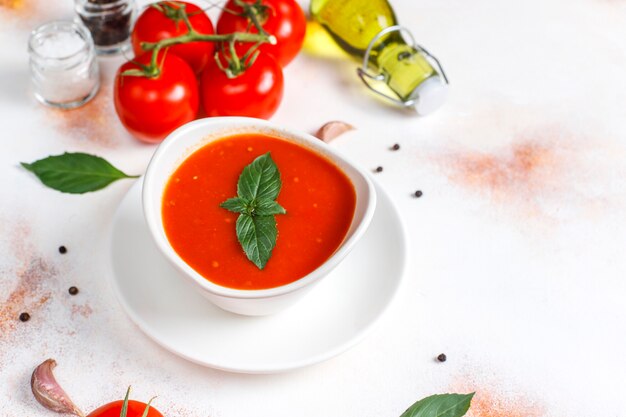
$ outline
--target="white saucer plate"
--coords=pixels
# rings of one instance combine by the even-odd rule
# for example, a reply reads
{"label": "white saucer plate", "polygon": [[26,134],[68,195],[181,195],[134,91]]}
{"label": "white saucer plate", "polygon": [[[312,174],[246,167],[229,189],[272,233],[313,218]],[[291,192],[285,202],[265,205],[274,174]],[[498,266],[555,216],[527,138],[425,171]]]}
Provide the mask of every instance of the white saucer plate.
{"label": "white saucer plate", "polygon": [[247,317],[225,312],[212,304],[198,293],[168,262],[153,242],[144,219],[141,204],[141,179],[132,186],[122,201],[113,220],[111,239],[112,277],[114,287],[120,302],[127,313],[143,332],[164,348],[195,363],[227,371],[246,373],[273,373],[291,370],[324,361],[345,351],[363,339],[390,305],[400,285],[406,261],[406,236],[397,210],[384,190],[376,184],[378,203],[371,225],[355,248],[344,261],[294,306],[276,315],[261,317]]}

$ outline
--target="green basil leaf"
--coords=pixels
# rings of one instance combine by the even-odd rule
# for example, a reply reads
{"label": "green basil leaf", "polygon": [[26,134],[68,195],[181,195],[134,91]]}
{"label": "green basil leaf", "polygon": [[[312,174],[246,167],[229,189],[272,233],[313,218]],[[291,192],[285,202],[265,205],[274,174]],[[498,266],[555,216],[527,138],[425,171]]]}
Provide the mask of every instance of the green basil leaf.
{"label": "green basil leaf", "polygon": [[474,393],[468,394],[445,394],[433,395],[420,400],[415,403],[404,412],[400,417],[461,417],[466,414],[470,406]]}
{"label": "green basil leaf", "polygon": [[247,214],[240,214],[236,223],[236,231],[238,239],[249,260],[253,262],[259,269],[263,269],[270,258],[277,239],[277,234],[276,221],[274,216],[251,216]]}
{"label": "green basil leaf", "polygon": [[286,210],[277,202],[272,200],[261,199],[263,200],[257,200],[254,205],[254,209],[253,213],[257,216],[268,216],[280,214],[286,214]]}
{"label": "green basil leaf", "polygon": [[35,174],[46,186],[65,193],[81,194],[102,189],[114,181],[125,178],[135,178],[139,176],[130,176],[116,168],[103,158],[93,155],[82,153],[65,153],[61,155],[52,156],[30,163],[20,163],[23,167]]}
{"label": "green basil leaf", "polygon": [[282,184],[279,171],[269,152],[258,157],[250,164],[244,168],[239,178],[237,188],[238,196],[250,201],[257,199],[259,200],[264,199],[274,200],[278,197]]}
{"label": "green basil leaf", "polygon": [[221,207],[235,213],[247,213],[248,209],[249,202],[242,198],[238,197],[234,197],[226,200],[220,204],[220,208]]}
{"label": "green basil leaf", "polygon": [[220,204],[221,207],[236,213],[240,213],[236,223],[236,233],[239,241],[246,255],[259,269],[263,269],[268,261],[276,244],[277,233],[276,221],[274,215],[287,213],[285,209],[275,200],[279,194],[282,184],[278,168],[272,159],[269,152],[258,157],[251,163],[244,168],[238,180],[237,189],[238,197],[228,199]]}

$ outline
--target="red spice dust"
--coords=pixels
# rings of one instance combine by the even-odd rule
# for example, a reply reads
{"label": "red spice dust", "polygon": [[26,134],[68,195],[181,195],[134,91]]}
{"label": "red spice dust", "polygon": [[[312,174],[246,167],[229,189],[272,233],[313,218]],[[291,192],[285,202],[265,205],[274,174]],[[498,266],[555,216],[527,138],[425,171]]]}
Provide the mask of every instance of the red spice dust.
{"label": "red spice dust", "polygon": [[449,160],[449,178],[455,182],[479,191],[488,192],[497,197],[505,197],[513,195],[537,193],[551,186],[558,172],[560,162],[554,148],[542,143],[528,141],[514,144],[511,148],[499,153],[486,153],[472,152],[454,155]]}
{"label": "red spice dust", "polygon": [[[168,406],[163,406],[159,407],[163,414],[163,415],[183,417],[188,417],[197,416],[197,413],[195,413],[186,408],[181,407],[178,405],[170,405]],[[207,414],[211,416],[216,415],[213,413]]]}
{"label": "red spice dust", "polygon": [[4,339],[18,325],[22,325],[18,321],[18,317],[21,312],[28,312],[33,318],[37,311],[49,300],[50,292],[42,292],[42,285],[47,278],[55,274],[54,268],[48,264],[45,260],[34,255],[30,260],[16,272],[18,280],[17,284],[9,294],[7,298],[2,301],[0,308],[0,340]]}
{"label": "red spice dust", "polygon": [[20,9],[24,7],[24,0],[0,0],[0,7],[1,7],[9,9]]}
{"label": "red spice dust", "polygon": [[[56,276],[56,269],[45,259],[38,254],[29,242],[30,229],[25,225],[18,223],[10,233],[3,234],[10,244],[16,264],[12,271],[4,273],[0,280],[0,288],[6,291],[0,292],[0,333],[0,341],[6,340],[17,326],[25,325],[18,320],[19,313],[28,312],[32,318],[37,318],[37,313],[49,300],[51,293],[45,283]],[[1,295],[7,293],[9,294],[5,297]]]}
{"label": "red spice dust", "polygon": [[100,90],[94,99],[83,106],[75,109],[69,110],[47,109],[55,125],[64,134],[73,139],[97,144],[104,147],[112,147],[119,142],[119,122],[115,113],[110,85],[103,83]]}
{"label": "red spice dust", "polygon": [[467,417],[540,417],[544,416],[544,410],[540,407],[527,399],[522,397],[506,398],[496,395],[486,390],[477,390],[470,407]]}
{"label": "red spice dust", "polygon": [[474,371],[473,373],[458,378],[449,391],[452,392],[464,393],[475,392],[470,408],[466,416],[469,417],[542,417],[546,415],[546,411],[543,405],[525,395],[517,393],[514,386],[506,386],[501,382],[495,382],[489,377],[475,376],[481,371]]}
{"label": "red spice dust", "polygon": [[72,313],[71,313],[73,318],[77,315],[79,315],[85,318],[89,317],[93,312],[93,310],[89,305],[85,304],[86,305],[73,305],[72,308]]}
{"label": "red spice dust", "polygon": [[28,12],[28,4],[27,0],[0,0],[0,10],[4,9],[5,10],[17,13],[20,12]]}
{"label": "red spice dust", "polygon": [[39,8],[38,2],[33,0],[0,0],[0,17],[7,17],[12,18],[17,21],[21,21],[28,22],[38,14]]}

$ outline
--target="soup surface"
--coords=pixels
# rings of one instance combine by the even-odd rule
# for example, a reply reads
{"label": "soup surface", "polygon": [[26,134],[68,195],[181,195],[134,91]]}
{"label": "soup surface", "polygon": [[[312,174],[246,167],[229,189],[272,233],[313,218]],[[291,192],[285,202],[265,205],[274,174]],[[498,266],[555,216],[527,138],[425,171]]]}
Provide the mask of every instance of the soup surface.
{"label": "soup surface", "polygon": [[[356,202],[354,186],[344,173],[331,161],[301,146],[265,134],[242,134],[214,141],[196,151],[183,161],[170,178],[163,195],[162,213],[165,231],[170,243],[181,258],[205,278],[222,286],[239,289],[266,289],[290,283],[310,273],[327,260],[341,244],[350,226],[354,213]],[[246,256],[236,236],[235,225],[238,214],[220,207],[220,203],[237,195],[237,183],[242,170],[256,158],[269,151],[280,172],[283,187],[276,201],[286,209],[286,214],[276,215],[278,238],[271,257],[263,270],[258,269]]]}

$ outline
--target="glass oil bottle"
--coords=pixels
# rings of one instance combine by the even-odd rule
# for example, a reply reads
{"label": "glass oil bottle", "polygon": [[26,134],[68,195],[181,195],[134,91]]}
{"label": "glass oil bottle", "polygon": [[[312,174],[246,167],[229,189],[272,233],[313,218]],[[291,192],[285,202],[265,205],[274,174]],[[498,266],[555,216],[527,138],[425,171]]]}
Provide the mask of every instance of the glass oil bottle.
{"label": "glass oil bottle", "polygon": [[402,106],[415,108],[418,114],[423,115],[430,113],[438,108],[445,102],[448,80],[438,60],[422,47],[415,42],[410,32],[398,24],[394,11],[387,0],[312,0],[310,8],[313,19],[323,26],[342,49],[354,57],[362,60],[362,65],[358,70],[358,74],[367,87],[377,94]]}

